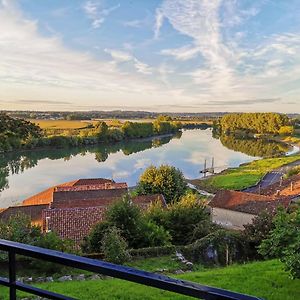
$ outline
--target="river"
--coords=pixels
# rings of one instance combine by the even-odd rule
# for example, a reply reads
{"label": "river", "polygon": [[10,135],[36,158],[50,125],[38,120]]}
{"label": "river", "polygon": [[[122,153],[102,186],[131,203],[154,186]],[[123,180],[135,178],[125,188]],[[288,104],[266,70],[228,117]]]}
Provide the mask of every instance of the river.
{"label": "river", "polygon": [[203,167],[205,158],[209,167],[214,156],[215,171],[219,172],[229,167],[235,167],[242,163],[248,162],[265,155],[279,146],[268,143],[263,147],[261,141],[251,141],[244,142],[240,140],[224,139],[214,139],[210,129],[204,130],[196,129],[194,130],[187,130],[173,137],[165,137],[146,140],[125,142],[113,145],[100,145],[92,147],[63,149],[50,149],[11,153],[0,156],[0,208],[19,204],[22,200],[51,186],[76,179],[99,177],[112,178],[118,182],[126,181],[129,186],[134,186],[142,172],[151,164],[158,166],[162,164],[172,165],[180,169],[187,178],[197,178],[201,176],[199,172]]}

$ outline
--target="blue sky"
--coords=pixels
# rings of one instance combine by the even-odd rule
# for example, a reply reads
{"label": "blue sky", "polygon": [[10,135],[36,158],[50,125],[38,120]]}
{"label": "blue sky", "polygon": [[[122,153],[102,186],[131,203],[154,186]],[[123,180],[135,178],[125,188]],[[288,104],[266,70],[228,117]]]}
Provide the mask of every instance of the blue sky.
{"label": "blue sky", "polygon": [[264,111],[299,112],[300,90],[300,0],[163,0],[92,0],[88,1],[70,0],[0,0],[0,109],[65,110],[86,110],[133,109],[157,111],[189,111],[194,112],[217,111]]}

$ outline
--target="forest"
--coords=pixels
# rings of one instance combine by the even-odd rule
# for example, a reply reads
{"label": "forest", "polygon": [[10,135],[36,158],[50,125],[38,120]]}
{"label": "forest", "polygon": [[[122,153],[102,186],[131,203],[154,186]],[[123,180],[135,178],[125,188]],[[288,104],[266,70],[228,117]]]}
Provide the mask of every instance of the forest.
{"label": "forest", "polygon": [[291,126],[290,121],[287,115],[276,113],[231,113],[233,114],[228,114],[220,118],[218,125],[220,128],[222,133],[227,133],[239,131],[245,131],[249,133],[268,134],[279,134],[283,131],[284,134],[291,133],[293,132],[293,126]]}

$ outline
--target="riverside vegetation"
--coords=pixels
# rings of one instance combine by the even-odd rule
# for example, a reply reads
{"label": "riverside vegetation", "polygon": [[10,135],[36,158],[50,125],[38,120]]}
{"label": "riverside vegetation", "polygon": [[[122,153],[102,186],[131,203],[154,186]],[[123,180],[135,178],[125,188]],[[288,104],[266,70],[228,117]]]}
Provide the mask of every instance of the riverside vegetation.
{"label": "riverside vegetation", "polygon": [[118,142],[124,140],[130,139],[145,138],[160,135],[173,134],[179,131],[181,127],[181,122],[172,121],[169,117],[160,116],[152,122],[139,123],[127,121],[120,127],[109,127],[105,122],[101,122],[92,123],[88,126],[78,131],[74,130],[66,130],[57,134],[53,134],[41,129],[40,127],[30,122],[23,119],[16,119],[2,113],[0,115],[0,152],[4,152],[21,149],[32,149],[40,147],[53,147],[57,148],[70,146],[75,147],[83,145],[93,145],[102,142]]}

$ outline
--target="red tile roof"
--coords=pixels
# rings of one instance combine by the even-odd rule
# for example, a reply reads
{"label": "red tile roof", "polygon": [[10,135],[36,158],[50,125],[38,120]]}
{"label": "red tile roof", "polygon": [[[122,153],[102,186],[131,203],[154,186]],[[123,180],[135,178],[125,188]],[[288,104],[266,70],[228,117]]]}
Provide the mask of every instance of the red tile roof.
{"label": "red tile roof", "polygon": [[111,180],[102,178],[93,178],[91,179],[80,179],[68,182],[54,186],[43,191],[24,200],[22,204],[23,205],[47,204],[53,202],[55,191],[65,191],[72,190],[77,191],[81,190],[102,189],[115,189],[120,188],[118,189],[127,188],[127,183],[116,183]]}
{"label": "red tile roof", "polygon": [[43,221],[44,219],[43,227],[46,231],[46,219],[48,224],[48,229],[57,233],[61,238],[66,239],[70,239],[74,241],[76,246],[78,247],[82,241],[84,237],[88,235],[92,227],[97,223],[103,220],[103,217],[107,207],[87,207],[85,208],[77,208],[55,209],[49,209],[43,210]]}
{"label": "red tile roof", "polygon": [[220,208],[242,212],[257,215],[263,210],[267,210],[273,212],[277,207],[281,205],[287,207],[291,201],[289,198],[278,199],[274,199],[274,197],[250,193],[241,192],[228,190],[222,190],[217,193],[214,198],[210,201],[209,206],[215,208]]}

